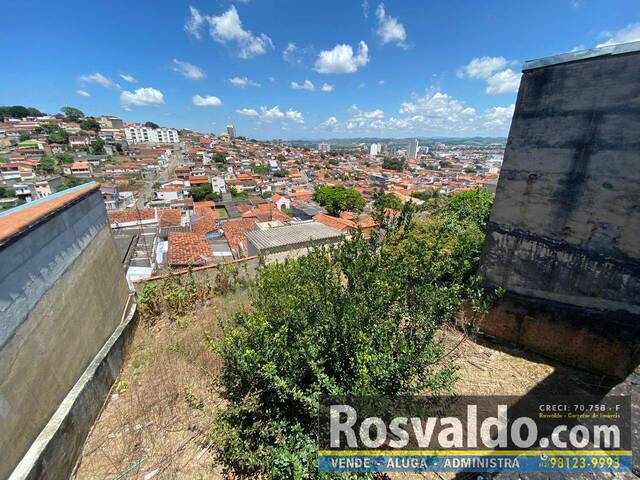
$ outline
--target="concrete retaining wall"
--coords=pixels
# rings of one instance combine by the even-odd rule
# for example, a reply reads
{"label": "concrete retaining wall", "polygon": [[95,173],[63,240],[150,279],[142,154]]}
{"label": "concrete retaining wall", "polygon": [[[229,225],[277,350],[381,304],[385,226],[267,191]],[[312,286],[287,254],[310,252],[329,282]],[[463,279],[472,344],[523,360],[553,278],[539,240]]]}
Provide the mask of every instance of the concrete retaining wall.
{"label": "concrete retaining wall", "polygon": [[519,296],[543,302],[555,302],[594,311],[640,314],[640,155],[640,51],[545,66],[524,71],[490,221],[480,274],[488,285],[501,287]]}
{"label": "concrete retaining wall", "polygon": [[[99,190],[95,186],[86,188],[80,196],[76,194],[69,203],[49,209],[46,202],[30,207],[39,214],[28,226],[2,240],[0,248],[0,450],[2,454],[0,477],[5,479],[29,448],[70,390],[121,322],[129,294],[124,274],[107,221],[106,212]],[[22,210],[17,213],[4,215],[0,220],[5,226],[30,211]],[[51,206],[65,196],[50,200]]]}

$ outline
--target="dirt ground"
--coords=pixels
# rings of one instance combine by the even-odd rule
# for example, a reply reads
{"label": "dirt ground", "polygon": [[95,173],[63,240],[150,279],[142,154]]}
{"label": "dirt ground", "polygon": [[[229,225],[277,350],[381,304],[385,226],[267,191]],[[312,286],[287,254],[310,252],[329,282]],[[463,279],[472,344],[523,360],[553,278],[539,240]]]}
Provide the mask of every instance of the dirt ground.
{"label": "dirt ground", "polygon": [[[218,321],[229,316],[247,301],[246,292],[215,298],[190,314],[172,320],[163,319],[150,327],[141,322],[137,327],[126,363],[105,407],[88,438],[75,479],[211,479],[224,478],[222,470],[213,456],[209,434],[213,414],[221,403],[216,384],[221,365],[218,357],[207,345],[207,335],[214,339],[219,333]],[[456,393],[463,395],[523,395],[535,388],[556,393],[600,390],[606,384],[605,379],[563,366],[517,349],[501,346],[476,338],[470,338],[452,328],[444,331],[449,359],[459,365]],[[438,480],[452,477],[441,474],[432,474],[418,477]],[[401,475],[392,478],[417,478]]]}

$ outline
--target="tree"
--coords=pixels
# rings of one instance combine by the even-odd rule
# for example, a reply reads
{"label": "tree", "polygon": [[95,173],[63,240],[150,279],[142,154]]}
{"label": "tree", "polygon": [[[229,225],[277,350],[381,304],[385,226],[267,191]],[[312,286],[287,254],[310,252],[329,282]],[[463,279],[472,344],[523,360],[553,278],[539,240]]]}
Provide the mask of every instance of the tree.
{"label": "tree", "polygon": [[101,127],[99,123],[93,118],[88,118],[80,122],[80,128],[83,130],[98,132],[100,131]]}
{"label": "tree", "polygon": [[87,183],[92,180],[85,178],[81,178],[73,176],[68,176],[70,177],[67,177],[63,185],[63,189],[73,188],[73,187]]}
{"label": "tree", "polygon": [[19,105],[14,106],[0,106],[0,117],[5,118],[23,118],[31,116],[38,117],[44,116],[46,115],[38,110],[38,109],[30,107],[26,107]]}
{"label": "tree", "polygon": [[312,198],[325,208],[330,215],[338,216],[341,212],[346,211],[361,212],[365,205],[365,200],[357,190],[346,188],[342,186],[323,186],[316,189]]}
{"label": "tree", "polygon": [[21,132],[19,135],[19,141],[22,142],[28,140],[32,138],[31,134],[28,132]]}
{"label": "tree", "polygon": [[15,196],[15,191],[12,189],[0,186],[0,198],[11,198]]}
{"label": "tree", "polygon": [[222,198],[221,194],[212,191],[212,187],[209,183],[205,185],[195,186],[191,187],[189,191],[192,198],[194,202],[205,201],[216,201]]}
{"label": "tree", "polygon": [[97,138],[91,145],[90,150],[91,154],[96,155],[101,155],[105,154],[105,150],[104,147],[105,143],[103,139],[99,138]]}
{"label": "tree", "polygon": [[399,171],[401,171],[404,169],[405,163],[404,159],[398,158],[392,158],[386,157],[383,161],[382,168],[387,169]]}
{"label": "tree", "polygon": [[73,155],[67,152],[63,152],[56,155],[56,158],[59,164],[68,164],[73,163],[74,159]]}
{"label": "tree", "polygon": [[40,126],[41,130],[47,134],[47,139],[49,143],[53,143],[64,144],[68,143],[69,134],[63,129],[58,125],[53,123],[45,123]]}
{"label": "tree", "polygon": [[159,125],[153,122],[149,121],[148,120],[145,124],[146,127],[150,128],[155,129],[159,128]]}
{"label": "tree", "polygon": [[73,122],[77,122],[82,118],[84,118],[84,113],[80,110],[74,107],[66,106],[61,108],[61,112],[66,116],[68,120]]}
{"label": "tree", "polygon": [[217,152],[214,157],[214,161],[215,163],[224,164],[226,160],[226,159],[225,155],[219,152]]}
{"label": "tree", "polygon": [[51,174],[56,171],[57,163],[56,158],[51,156],[44,156],[40,161],[39,165],[39,169],[42,173],[47,174]]}
{"label": "tree", "polygon": [[223,341],[219,346],[223,359],[223,396],[226,404],[215,426],[216,447],[222,461],[237,476],[272,480],[289,478],[310,479],[325,478],[318,473],[316,440],[318,404],[320,396],[401,396],[452,391],[455,366],[447,357],[437,333],[442,325],[451,322],[466,297],[476,307],[480,293],[473,278],[484,234],[472,218],[457,218],[452,212],[465,212],[458,205],[467,201],[454,200],[426,223],[412,219],[412,203],[407,203],[398,219],[389,224],[385,234],[365,240],[359,232],[336,247],[313,250],[307,255],[281,263],[271,263],[259,269],[251,307],[240,312],[232,322],[223,328]]}
{"label": "tree", "polygon": [[399,197],[392,193],[385,193],[381,188],[374,193],[374,208],[382,210],[389,209],[397,210],[399,211],[403,209],[403,204]]}
{"label": "tree", "polygon": [[251,164],[250,167],[253,172],[257,174],[260,174],[265,175],[269,173],[269,169],[267,167],[260,165],[255,164]]}

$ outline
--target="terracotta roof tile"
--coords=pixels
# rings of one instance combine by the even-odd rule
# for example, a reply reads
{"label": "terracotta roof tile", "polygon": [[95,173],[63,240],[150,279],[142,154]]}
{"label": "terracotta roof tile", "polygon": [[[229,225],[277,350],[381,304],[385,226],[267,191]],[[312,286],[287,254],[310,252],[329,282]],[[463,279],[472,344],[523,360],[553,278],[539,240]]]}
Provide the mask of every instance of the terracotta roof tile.
{"label": "terracotta roof tile", "polygon": [[187,232],[170,232],[168,239],[168,262],[170,266],[201,265],[206,264],[213,256],[204,234]]}

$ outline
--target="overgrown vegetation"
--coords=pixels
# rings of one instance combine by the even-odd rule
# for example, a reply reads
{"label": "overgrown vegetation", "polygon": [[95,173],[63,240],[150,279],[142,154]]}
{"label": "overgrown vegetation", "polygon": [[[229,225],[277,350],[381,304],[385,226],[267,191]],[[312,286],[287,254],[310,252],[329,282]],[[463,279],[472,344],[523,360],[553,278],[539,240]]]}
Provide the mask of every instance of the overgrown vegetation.
{"label": "overgrown vegetation", "polygon": [[335,247],[314,250],[306,256],[282,263],[263,266],[259,271],[250,309],[241,312],[223,327],[224,334],[222,343],[211,347],[220,350],[224,365],[222,378],[223,392],[227,405],[217,419],[212,435],[219,457],[229,472],[241,477],[272,479],[319,478],[315,434],[318,399],[322,395],[403,395],[450,391],[455,381],[455,365],[447,358],[438,332],[443,325],[451,321],[465,299],[475,308],[487,307],[487,298],[477,286],[475,277],[492,197],[485,191],[477,190],[453,196],[433,205],[429,221],[417,221],[413,219],[414,204],[407,203],[399,217],[385,217],[382,210],[377,215],[385,233],[366,240],[359,234]]}

